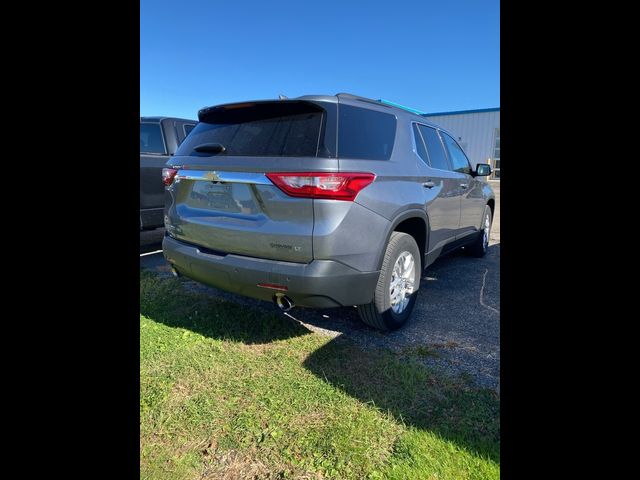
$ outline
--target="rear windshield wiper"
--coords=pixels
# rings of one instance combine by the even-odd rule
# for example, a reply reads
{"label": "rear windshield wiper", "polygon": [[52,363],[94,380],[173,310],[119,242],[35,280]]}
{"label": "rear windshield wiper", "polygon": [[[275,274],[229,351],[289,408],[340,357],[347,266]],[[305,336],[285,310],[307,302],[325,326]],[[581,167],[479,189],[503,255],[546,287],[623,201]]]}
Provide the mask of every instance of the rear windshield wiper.
{"label": "rear windshield wiper", "polygon": [[197,146],[193,148],[194,151],[199,152],[218,153],[222,153],[226,151],[226,148],[222,144],[218,143],[206,143]]}

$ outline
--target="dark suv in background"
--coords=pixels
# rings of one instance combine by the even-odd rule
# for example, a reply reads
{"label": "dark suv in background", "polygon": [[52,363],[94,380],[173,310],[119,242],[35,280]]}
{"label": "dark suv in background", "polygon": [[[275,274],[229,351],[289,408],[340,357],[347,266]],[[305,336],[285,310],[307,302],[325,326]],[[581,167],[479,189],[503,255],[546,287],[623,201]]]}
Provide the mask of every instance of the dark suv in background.
{"label": "dark suv in background", "polygon": [[243,102],[204,108],[199,113],[199,122],[171,159],[163,174],[169,195],[165,213],[166,233],[163,242],[164,255],[176,272],[203,283],[248,296],[273,301],[286,310],[296,304],[312,307],[357,306],[363,322],[382,330],[396,329],[406,322],[414,306],[423,269],[444,253],[463,245],[473,257],[486,254],[495,201],[491,187],[480,178],[490,174],[489,164],[471,165],[460,146],[450,134],[420,116],[382,102],[346,94],[331,96],[307,96],[291,99]]}
{"label": "dark suv in background", "polygon": [[178,118],[160,117],[141,117],[140,122],[140,229],[150,229],[163,226],[163,211],[165,195],[162,179],[162,170],[170,156],[174,154],[178,146],[195,126],[197,121]]}

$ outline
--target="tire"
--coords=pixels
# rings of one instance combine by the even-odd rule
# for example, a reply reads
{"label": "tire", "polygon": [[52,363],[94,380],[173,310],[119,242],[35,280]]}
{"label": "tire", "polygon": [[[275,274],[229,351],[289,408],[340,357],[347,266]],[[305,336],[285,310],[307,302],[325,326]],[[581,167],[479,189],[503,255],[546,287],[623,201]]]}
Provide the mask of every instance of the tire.
{"label": "tire", "polygon": [[477,237],[474,242],[465,248],[465,249],[471,256],[479,258],[483,257],[487,253],[491,226],[492,224],[492,215],[490,207],[487,205],[484,212],[482,223],[483,228],[478,233]]}
{"label": "tire", "polygon": [[[405,233],[393,232],[387,245],[380,274],[372,302],[368,304],[357,306],[360,317],[365,324],[382,331],[396,330],[405,324],[412,312],[416,299],[422,272],[422,260],[420,256],[420,251],[413,237]],[[392,279],[396,282],[398,278],[403,278],[398,286],[392,290],[391,285]],[[404,266],[405,275],[398,275]],[[405,263],[398,263],[402,255]],[[403,284],[407,286],[402,297],[403,291]],[[391,296],[394,291],[394,305]],[[413,260],[413,270],[411,266],[411,260]],[[401,297],[406,299],[403,304]]]}

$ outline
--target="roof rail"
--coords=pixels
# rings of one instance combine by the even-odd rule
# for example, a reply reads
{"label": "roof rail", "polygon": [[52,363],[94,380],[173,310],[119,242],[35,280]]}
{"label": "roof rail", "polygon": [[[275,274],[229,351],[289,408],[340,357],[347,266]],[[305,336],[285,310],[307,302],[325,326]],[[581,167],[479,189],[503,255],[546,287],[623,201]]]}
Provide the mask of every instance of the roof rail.
{"label": "roof rail", "polygon": [[383,99],[379,99],[378,102],[405,110],[418,115],[423,115],[426,113],[415,109],[408,107],[392,102]]}
{"label": "roof rail", "polygon": [[338,93],[335,96],[340,98],[344,98],[361,101],[374,104],[380,105],[380,102],[376,100],[360,96],[355,95],[348,93]]}
{"label": "roof rail", "polygon": [[375,104],[399,108],[417,115],[423,115],[426,113],[421,111],[392,102],[382,99],[376,100],[347,93],[337,93],[336,96],[346,98],[357,100]]}
{"label": "roof rail", "polygon": [[352,94],[348,93],[340,92],[342,93],[338,93],[334,96],[338,97],[342,97],[355,99],[369,101],[373,101],[373,100],[368,98]]}
{"label": "roof rail", "polygon": [[465,110],[452,111],[442,112],[429,113],[425,113],[422,115],[426,117],[435,116],[439,116],[452,115],[463,114],[478,113],[493,112],[500,111],[500,107],[494,107],[490,108]]}

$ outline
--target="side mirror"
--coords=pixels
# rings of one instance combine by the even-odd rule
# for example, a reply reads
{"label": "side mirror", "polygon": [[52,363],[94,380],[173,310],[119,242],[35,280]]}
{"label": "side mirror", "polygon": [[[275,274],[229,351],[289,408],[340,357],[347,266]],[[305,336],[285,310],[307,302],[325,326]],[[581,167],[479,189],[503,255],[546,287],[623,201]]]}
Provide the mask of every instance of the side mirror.
{"label": "side mirror", "polygon": [[475,176],[489,176],[491,173],[491,168],[489,164],[479,163],[478,163],[476,167]]}

